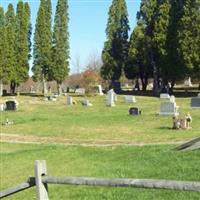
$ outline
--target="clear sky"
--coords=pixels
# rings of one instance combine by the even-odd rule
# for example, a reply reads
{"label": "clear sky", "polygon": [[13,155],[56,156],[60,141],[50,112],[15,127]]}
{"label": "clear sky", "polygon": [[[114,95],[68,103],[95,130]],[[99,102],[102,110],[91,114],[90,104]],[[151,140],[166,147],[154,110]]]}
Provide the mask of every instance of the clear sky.
{"label": "clear sky", "polygon": [[[69,16],[70,20],[69,25],[70,41],[70,54],[71,60],[75,60],[79,56],[81,71],[85,68],[88,59],[90,55],[97,54],[101,55],[101,53],[106,36],[105,32],[108,15],[108,11],[111,4],[113,0],[68,0],[69,8]],[[136,14],[139,9],[140,4],[140,0],[126,0],[129,16],[129,23],[131,30],[135,26],[136,20]],[[35,23],[40,0],[24,0],[24,2],[28,2],[31,8],[31,20],[33,28],[33,34],[34,32],[34,27]],[[16,9],[17,0],[0,0],[0,5],[4,7],[4,10],[6,10],[9,3],[12,3]],[[70,73],[75,73],[76,71],[75,66],[70,61]],[[54,15],[56,6],[57,0],[51,0],[52,4],[53,12]]]}

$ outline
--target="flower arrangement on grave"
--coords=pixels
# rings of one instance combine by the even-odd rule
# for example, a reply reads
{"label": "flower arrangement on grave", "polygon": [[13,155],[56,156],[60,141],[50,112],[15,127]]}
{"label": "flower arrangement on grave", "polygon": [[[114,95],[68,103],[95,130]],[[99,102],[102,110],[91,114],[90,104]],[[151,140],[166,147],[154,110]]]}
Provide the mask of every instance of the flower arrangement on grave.
{"label": "flower arrangement on grave", "polygon": [[190,123],[191,125],[192,119],[192,118],[190,114],[189,113],[185,116],[186,122],[186,126],[187,128],[191,128]]}

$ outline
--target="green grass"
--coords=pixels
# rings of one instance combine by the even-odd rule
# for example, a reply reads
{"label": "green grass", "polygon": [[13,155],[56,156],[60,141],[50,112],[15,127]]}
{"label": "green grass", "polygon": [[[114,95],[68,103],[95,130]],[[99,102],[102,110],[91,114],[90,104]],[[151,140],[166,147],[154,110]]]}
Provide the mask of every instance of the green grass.
{"label": "green grass", "polygon": [[[177,103],[180,107],[180,111],[183,116],[190,112],[193,118],[192,126],[192,130],[181,130],[177,131],[171,129],[172,125],[172,116],[159,116],[157,113],[159,112],[161,99],[150,97],[137,97],[137,103],[133,104],[129,104],[124,102],[123,96],[118,96],[118,102],[116,103],[116,107],[111,108],[105,106],[105,97],[89,97],[89,100],[93,103],[94,107],[84,107],[79,103],[73,106],[66,106],[65,99],[67,98],[62,96],[58,102],[46,102],[39,100],[31,103],[31,97],[17,97],[20,103],[18,112],[1,112],[0,124],[8,118],[15,123],[11,126],[1,126],[1,133],[11,133],[13,134],[58,137],[74,140],[115,140],[141,142],[169,142],[185,140],[198,136],[200,131],[199,121],[200,119],[200,109],[190,109],[190,98],[177,98]],[[138,106],[142,111],[142,115],[133,117],[128,115],[128,109],[132,106]],[[75,100],[79,101],[82,97],[75,97]],[[2,98],[3,101],[9,98]]]}
{"label": "green grass", "polygon": [[[137,178],[168,179],[191,181],[200,181],[200,151],[173,151],[174,145],[163,145],[136,147],[124,146],[100,148],[101,147],[91,147],[48,145],[31,145],[11,144],[1,143],[1,161],[0,165],[1,175],[1,189],[13,186],[24,181],[30,176],[34,176],[34,160],[45,159],[47,162],[48,175],[55,176],[78,176],[116,178]],[[49,195],[51,200],[80,199],[86,199],[91,200],[95,199],[124,200],[135,199],[142,200],[147,199],[166,200],[170,199],[183,200],[196,200],[200,199],[200,193],[194,192],[185,192],[169,190],[158,190],[142,189],[101,187],[56,185],[50,185],[49,190]],[[35,187],[7,198],[8,200],[18,200],[35,199]]]}

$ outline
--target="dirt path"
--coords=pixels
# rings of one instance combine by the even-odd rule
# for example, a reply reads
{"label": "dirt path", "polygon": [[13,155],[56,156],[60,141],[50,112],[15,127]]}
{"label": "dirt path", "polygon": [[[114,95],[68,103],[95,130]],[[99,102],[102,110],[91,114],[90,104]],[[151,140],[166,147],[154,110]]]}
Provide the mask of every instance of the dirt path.
{"label": "dirt path", "polygon": [[45,137],[22,135],[15,134],[11,134],[1,133],[0,136],[0,142],[14,143],[29,144],[49,144],[72,145],[91,146],[97,146],[102,147],[109,146],[128,145],[137,146],[152,145],[171,144],[181,144],[185,141],[175,142],[165,142],[149,143],[139,142],[127,140],[89,140],[67,139],[60,137]]}

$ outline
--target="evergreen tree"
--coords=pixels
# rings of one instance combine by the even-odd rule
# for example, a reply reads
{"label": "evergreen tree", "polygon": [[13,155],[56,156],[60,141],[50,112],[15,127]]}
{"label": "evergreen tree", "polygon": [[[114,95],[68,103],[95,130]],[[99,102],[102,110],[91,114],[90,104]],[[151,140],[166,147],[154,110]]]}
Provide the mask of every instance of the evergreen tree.
{"label": "evergreen tree", "polygon": [[25,5],[21,0],[17,5],[16,20],[16,58],[17,62],[16,64],[15,83],[18,85],[22,82],[26,80],[28,78],[29,64],[29,41],[28,37],[30,24],[30,9],[28,4]]}
{"label": "evergreen tree", "polygon": [[129,79],[140,78],[141,80],[142,86],[142,90],[146,90],[147,84],[148,84],[148,80],[152,75],[152,70],[150,61],[149,56],[150,46],[149,48],[149,43],[146,36],[145,35],[145,28],[143,23],[139,21],[133,31],[130,38],[128,56],[125,68],[124,67],[126,77]]}
{"label": "evergreen tree", "polygon": [[113,0],[112,4],[110,7],[108,15],[109,15],[107,25],[106,31],[107,39],[105,43],[104,44],[104,48],[102,53],[102,57],[103,65],[101,69],[101,76],[106,80],[113,80],[111,81],[119,80],[120,77],[126,60],[128,49],[128,33],[129,29],[128,20],[128,14],[126,4],[124,0]]}
{"label": "evergreen tree", "polygon": [[4,73],[5,75],[5,50],[4,52],[5,48],[5,24],[4,11],[2,7],[0,7],[0,96],[2,96],[3,86],[3,82],[4,82],[6,77],[5,77]]}
{"label": "evergreen tree", "polygon": [[6,77],[6,80],[10,81],[11,85],[11,93],[14,93],[15,91],[15,83],[14,81],[15,77],[16,55],[15,57],[16,39],[16,21],[14,9],[12,4],[9,4],[8,7],[7,11],[5,14],[5,57],[6,61],[4,66],[5,70],[4,76]]}
{"label": "evergreen tree", "polygon": [[49,0],[41,0],[39,10],[37,16],[35,31],[34,36],[34,40],[33,57],[34,61],[33,62],[33,66],[32,70],[34,74],[34,78],[37,80],[43,80],[43,91],[45,95],[47,93],[46,89],[45,80],[49,78],[51,62],[51,55],[52,43],[51,18],[52,12],[51,5],[51,1]]}
{"label": "evergreen tree", "polygon": [[61,84],[64,79],[68,74],[69,70],[69,61],[68,63],[69,55],[69,41],[68,24],[69,20],[68,13],[68,7],[67,0],[58,0],[56,8],[56,12],[54,21],[53,42],[53,53],[52,51],[53,57],[52,55],[53,60],[51,68],[51,73],[52,79],[57,81],[58,87],[58,92],[60,95],[61,91]]}
{"label": "evergreen tree", "polygon": [[194,0],[186,0],[183,5],[183,15],[180,21],[179,26],[178,32],[179,52],[180,57],[182,61],[182,64],[185,68],[186,73],[191,75],[192,74],[196,74],[193,76],[197,76],[200,80],[200,1]]}

